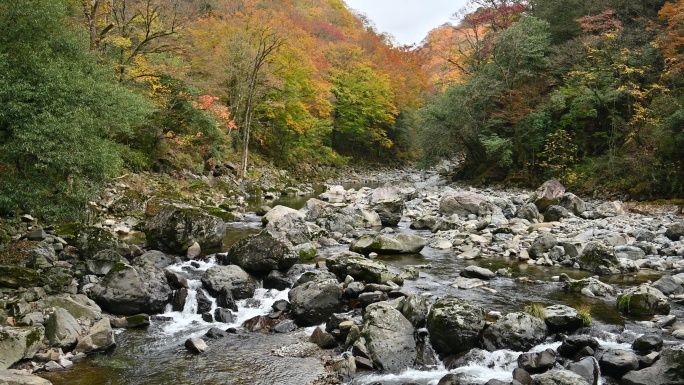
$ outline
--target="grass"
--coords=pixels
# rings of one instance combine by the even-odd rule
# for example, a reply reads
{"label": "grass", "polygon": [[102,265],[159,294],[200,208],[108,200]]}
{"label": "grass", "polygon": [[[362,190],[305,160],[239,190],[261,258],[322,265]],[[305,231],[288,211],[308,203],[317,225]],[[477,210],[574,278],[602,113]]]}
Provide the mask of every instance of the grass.
{"label": "grass", "polygon": [[582,304],[576,308],[578,314],[582,320],[584,326],[589,326],[592,324],[593,320],[591,314],[591,307],[587,304]]}
{"label": "grass", "polygon": [[529,314],[537,318],[544,320],[546,317],[546,313],[544,305],[543,305],[539,303],[536,303],[525,306],[524,311]]}

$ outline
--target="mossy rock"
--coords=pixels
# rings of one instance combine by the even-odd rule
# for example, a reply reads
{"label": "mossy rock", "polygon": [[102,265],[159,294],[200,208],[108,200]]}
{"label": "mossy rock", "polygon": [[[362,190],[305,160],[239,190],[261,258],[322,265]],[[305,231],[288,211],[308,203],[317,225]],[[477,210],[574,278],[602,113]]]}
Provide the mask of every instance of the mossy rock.
{"label": "mossy rock", "polygon": [[617,303],[618,309],[624,314],[635,316],[643,316],[660,314],[661,315],[669,315],[671,307],[667,297],[660,291],[646,284],[643,284],[638,287],[628,289],[622,294],[618,296]]}
{"label": "mossy rock", "polygon": [[137,217],[141,215],[145,204],[145,200],[142,194],[135,190],[129,189],[124,192],[122,196],[115,200],[108,208],[109,212],[121,216],[128,215]]}
{"label": "mossy rock", "polygon": [[42,271],[41,278],[41,284],[49,287],[48,293],[64,293],[70,291],[72,282],[74,277],[73,272],[69,269],[61,267],[50,267]]}
{"label": "mossy rock", "polygon": [[20,287],[28,288],[29,287],[39,286],[41,283],[41,275],[38,271],[20,266],[0,265],[0,287],[16,289]]}
{"label": "mossy rock", "polygon": [[234,214],[234,213],[226,211],[225,210],[221,208],[205,206],[206,207],[202,207],[205,211],[211,215],[222,219],[225,221],[230,222],[234,222],[236,218]]}

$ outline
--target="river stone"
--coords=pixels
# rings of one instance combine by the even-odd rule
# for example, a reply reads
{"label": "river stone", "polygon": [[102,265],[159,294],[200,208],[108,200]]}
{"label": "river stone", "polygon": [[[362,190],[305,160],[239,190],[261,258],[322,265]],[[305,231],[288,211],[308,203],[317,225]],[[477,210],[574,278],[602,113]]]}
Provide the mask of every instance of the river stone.
{"label": "river stone", "polygon": [[644,352],[646,353],[654,351],[658,351],[662,348],[663,344],[663,338],[659,334],[653,333],[649,333],[643,335],[639,337],[634,341],[632,345],[632,349],[639,352]]}
{"label": "river stone", "polygon": [[201,280],[204,287],[213,295],[218,295],[224,288],[228,289],[236,300],[251,298],[253,297],[257,286],[257,281],[244,270],[238,266],[234,265],[227,266],[213,266],[206,271],[202,276]]}
{"label": "river stone", "polygon": [[646,257],[646,253],[640,248],[635,246],[625,245],[619,245],[614,247],[614,253],[617,258],[624,258],[630,260],[637,260],[642,259]]}
{"label": "river stone", "polygon": [[667,347],[660,352],[660,358],[651,367],[639,370],[629,372],[622,377],[621,382],[624,385],[641,385],[664,384],[679,384],[684,383],[684,345],[677,345],[679,346]]}
{"label": "river stone", "polygon": [[484,309],[451,295],[448,295],[435,302],[428,315],[427,322],[427,328],[430,334],[430,340],[435,351],[443,355],[447,355],[459,353],[470,349],[476,346],[480,333],[484,327]]}
{"label": "river stone", "polygon": [[555,352],[551,349],[547,349],[541,352],[531,353],[522,353],[518,358],[517,362],[519,367],[525,370],[529,373],[540,373],[553,368],[556,362],[556,357]]}
{"label": "river stone", "polygon": [[232,313],[229,309],[221,308],[216,308],[214,314],[214,318],[216,322],[227,323],[229,324],[234,322],[234,317]]}
{"label": "river stone", "polygon": [[286,274],[282,272],[277,270],[272,270],[263,280],[263,287],[266,289],[275,289],[280,291],[288,289],[292,287],[292,283],[289,278]]}
{"label": "river stone", "polygon": [[496,277],[496,274],[490,270],[479,266],[472,265],[467,267],[459,273],[461,276],[467,278],[475,278],[479,279],[490,280]]}
{"label": "river stone", "polygon": [[531,223],[537,223],[543,221],[543,217],[540,213],[536,205],[529,203],[522,206],[516,213],[516,217],[527,220]]}
{"label": "river stone", "polygon": [[[213,305],[212,301],[208,295],[202,290],[197,290],[196,295],[197,305],[196,314],[200,314],[204,315],[205,313],[209,313],[211,310]],[[228,291],[231,289],[224,287],[221,290],[221,292]],[[206,322],[211,322],[210,320]]]}
{"label": "river stone", "polygon": [[133,315],[143,313],[154,313],[161,312],[170,300],[172,293],[163,271],[150,263],[142,266],[135,266],[119,263],[113,267],[105,277],[91,288],[90,295],[100,307],[113,314],[124,315]]}
{"label": "river stone", "polygon": [[593,357],[585,357],[577,362],[572,362],[566,365],[566,369],[574,373],[579,375],[587,381],[591,385],[598,385],[600,378],[600,369],[598,361]]}
{"label": "river stone", "polygon": [[135,258],[132,261],[134,266],[138,266],[153,265],[157,268],[163,270],[172,265],[181,261],[176,257],[171,256],[157,250],[150,250]]}
{"label": "river stone", "polygon": [[350,246],[350,251],[360,253],[367,255],[373,252],[380,254],[414,254],[418,253],[425,247],[426,243],[422,237],[415,235],[403,234],[399,234],[395,236],[390,236],[381,234],[373,235],[363,235],[352,242]]}
{"label": "river stone", "polygon": [[294,265],[299,260],[299,256],[292,247],[290,242],[270,231],[265,230],[257,234],[244,238],[235,243],[229,250],[225,257],[220,260],[225,264],[230,263],[239,266],[246,271],[259,277],[265,276],[273,270],[285,271]]}
{"label": "river stone", "polygon": [[148,245],[152,248],[176,254],[185,254],[186,250],[197,241],[203,250],[221,246],[226,230],[225,222],[221,219],[211,215],[203,209],[185,204],[174,203],[166,206],[149,221],[145,229],[145,233]]}
{"label": "river stone", "polygon": [[303,214],[306,221],[313,222],[320,218],[326,218],[331,216],[335,213],[337,209],[334,205],[315,198],[310,198],[299,211]]}
{"label": "river stone", "polygon": [[104,351],[115,345],[115,338],[109,319],[104,318],[93,325],[87,335],[79,338],[78,342],[74,350],[77,352],[88,353],[99,351]]}
{"label": "river stone", "polygon": [[585,290],[593,296],[606,297],[615,295],[615,288],[608,284],[602,282],[594,277],[584,278],[586,279],[568,281],[563,284],[564,290],[568,292],[572,292],[585,293]]}
{"label": "river stone", "polygon": [[559,221],[564,218],[568,218],[570,216],[569,211],[565,208],[561,206],[557,205],[552,205],[547,208],[544,214],[544,222],[554,222]]}
{"label": "river stone", "polygon": [[198,354],[200,354],[204,352],[208,349],[208,347],[205,341],[201,339],[197,338],[190,338],[185,341],[185,345],[186,349],[193,353]]}
{"label": "river stone", "polygon": [[363,326],[360,334],[365,338],[370,357],[377,366],[385,371],[397,373],[413,365],[417,357],[416,343],[414,337],[414,326],[389,302],[379,302],[368,306],[365,313]]}
{"label": "river stone", "polygon": [[128,262],[115,250],[107,249],[99,251],[94,255],[85,261],[86,271],[90,274],[101,276],[105,275],[118,263],[123,263]]}
{"label": "river stone", "polygon": [[577,261],[581,269],[604,275],[610,275],[618,264],[620,262],[616,256],[612,248],[598,242],[589,242],[584,248]]}
{"label": "river stone", "polygon": [[311,326],[319,324],[326,321],[340,306],[340,300],[342,296],[342,290],[336,279],[327,279],[323,278],[304,283],[295,287],[289,291],[288,296],[291,306],[292,312],[292,316],[299,325],[304,326]]}
{"label": "river stone", "polygon": [[436,225],[437,219],[435,216],[430,215],[426,215],[412,222],[410,226],[411,229],[418,230],[430,229],[434,227]]}
{"label": "river stone", "polygon": [[56,308],[62,308],[69,312],[76,319],[84,318],[92,321],[102,319],[102,310],[93,300],[82,294],[61,294],[44,298],[36,303],[39,309]]}
{"label": "river stone", "polygon": [[625,215],[626,213],[621,203],[616,201],[610,202],[605,202],[596,207],[596,211],[600,217],[604,218],[613,217],[621,215]]}
{"label": "river stone", "polygon": [[583,326],[583,321],[575,308],[563,305],[553,305],[545,308],[545,316],[544,320],[549,328],[550,332],[573,331]]}
{"label": "river stone", "polygon": [[23,359],[28,359],[33,358],[38,351],[44,348],[43,340],[45,336],[45,330],[42,324],[33,326],[21,328],[9,327],[0,328],[0,370],[5,370],[15,363]]}
{"label": "river stone", "polygon": [[400,310],[406,319],[407,319],[416,327],[423,327],[426,322],[429,309],[429,302],[427,298],[421,295],[415,294],[411,294],[402,301],[402,306]]}
{"label": "river stone", "polygon": [[369,202],[372,209],[379,215],[382,225],[389,226],[396,226],[401,219],[402,213],[405,206],[404,202],[404,198],[400,193],[398,189],[392,186],[384,186],[379,188],[374,189],[369,196]]}
{"label": "river stone", "polygon": [[185,307],[189,293],[187,288],[179,288],[181,289],[174,290],[172,296],[171,303],[173,311],[182,312]]}
{"label": "river stone", "polygon": [[[110,321],[111,326],[117,328],[141,328],[149,326],[151,324],[150,320],[150,316],[146,314],[138,314],[130,316],[117,318],[111,318]],[[165,322],[169,320],[163,320]]]}
{"label": "river stone", "polygon": [[348,276],[352,276],[355,280],[370,283],[386,283],[391,281],[397,284],[403,284],[403,279],[397,274],[390,272],[386,266],[380,262],[366,258],[359,254],[352,252],[342,252],[326,259],[326,264],[329,270],[336,275],[338,279],[343,280]]}
{"label": "river stone", "polygon": [[684,294],[684,285],[682,285],[682,281],[673,277],[669,275],[665,275],[655,282],[653,283],[652,287],[657,289],[667,296],[674,295]]}
{"label": "river stone", "polygon": [[262,219],[262,223],[265,224],[267,230],[274,233],[284,233],[286,238],[294,244],[299,244],[309,242],[311,237],[311,231],[305,220],[305,215],[301,212],[285,206],[277,205],[270,210]]}
{"label": "river stone", "polygon": [[542,234],[535,238],[531,245],[530,249],[528,250],[529,254],[533,259],[537,259],[542,257],[544,253],[548,252],[554,247],[558,245],[558,242],[555,237],[549,234]]}
{"label": "river stone", "polygon": [[666,315],[670,313],[670,304],[667,297],[657,289],[647,284],[643,284],[639,286],[627,289],[617,298],[618,309],[623,313],[636,316],[651,315]]}
{"label": "river stone", "polygon": [[75,233],[67,237],[69,244],[76,247],[79,251],[80,255],[86,260],[90,259],[98,252],[102,250],[115,250],[120,254],[125,257],[130,254],[130,250],[126,243],[116,238],[107,229],[96,227],[83,227],[78,229]]}
{"label": "river stone", "polygon": [[187,279],[179,274],[171,270],[166,269],[164,272],[166,278],[170,286],[175,289],[188,289],[189,285]]}
{"label": "river stone", "polygon": [[543,212],[550,206],[559,204],[565,193],[565,188],[559,181],[551,179],[545,182],[535,191],[531,199],[535,205],[536,205],[540,212]]}
{"label": "river stone", "polygon": [[32,287],[39,286],[41,281],[41,275],[35,270],[20,266],[13,266],[0,265],[0,287],[15,289],[22,287]]}
{"label": "river stone", "polygon": [[532,384],[535,385],[590,385],[590,383],[588,382],[580,375],[567,370],[551,370],[547,372],[536,376],[535,376]]}
{"label": "river stone", "polygon": [[76,319],[67,311],[61,308],[57,308],[49,317],[45,325],[45,335],[52,346],[56,346],[62,348],[66,351],[71,350],[76,344],[80,335],[81,327]]}
{"label": "river stone", "polygon": [[666,231],[665,234],[666,237],[674,241],[678,241],[683,235],[684,237],[684,222],[680,221],[668,226]]}
{"label": "river stone", "polygon": [[471,214],[477,215],[479,212],[479,207],[481,203],[486,201],[486,197],[476,193],[466,192],[447,191],[442,197],[439,204],[439,212],[444,216],[449,216],[455,214],[466,217]]}
{"label": "river stone", "polygon": [[548,333],[547,326],[542,320],[527,313],[515,312],[506,315],[487,328],[482,335],[482,343],[486,350],[492,351],[506,349],[525,352],[544,341]]}
{"label": "river stone", "polygon": [[582,350],[587,347],[588,347],[595,351],[600,346],[598,340],[588,335],[572,335],[564,338],[562,343],[557,350],[559,354],[563,357],[572,359]]}
{"label": "river stone", "polygon": [[0,385],[52,385],[51,382],[38,376],[21,371],[17,370],[0,370]]}
{"label": "river stone", "polygon": [[602,374],[611,376],[618,379],[631,370],[637,370],[639,367],[638,358],[634,353],[626,350],[612,349],[614,350],[609,350],[601,355],[599,362]]}
{"label": "river stone", "polygon": [[360,228],[365,228],[380,227],[382,224],[380,217],[376,212],[362,207],[351,205],[353,206],[347,206],[324,218],[320,218],[316,223],[331,233],[337,232],[344,233]]}
{"label": "river stone", "polygon": [[562,197],[559,205],[563,207],[575,215],[579,216],[586,211],[586,204],[582,199],[571,193],[566,192]]}
{"label": "river stone", "polygon": [[333,336],[329,333],[324,330],[319,326],[314,329],[312,334],[309,339],[310,342],[314,343],[322,349],[331,349],[337,346],[337,342]]}

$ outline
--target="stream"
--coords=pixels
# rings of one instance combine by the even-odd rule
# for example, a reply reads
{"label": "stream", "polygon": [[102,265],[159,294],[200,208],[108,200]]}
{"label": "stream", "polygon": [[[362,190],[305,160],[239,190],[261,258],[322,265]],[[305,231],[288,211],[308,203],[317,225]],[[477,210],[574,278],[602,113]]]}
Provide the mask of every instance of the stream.
{"label": "stream", "polygon": [[[264,384],[282,384],[303,385],[311,382],[325,372],[319,357],[301,358],[283,357],[273,354],[273,350],[305,341],[314,328],[302,328],[288,334],[248,332],[240,327],[243,322],[255,316],[269,314],[275,300],[288,298],[288,290],[282,291],[259,289],[253,299],[239,301],[234,324],[206,323],[197,312],[196,292],[201,289],[200,274],[216,263],[214,257],[208,254],[202,262],[176,264],[170,268],[189,279],[190,288],[188,300],[182,312],[167,311],[154,319],[147,329],[117,330],[117,348],[107,353],[93,356],[75,364],[71,371],[40,374],[56,385]],[[520,263],[517,259],[504,257],[470,260],[457,259],[453,250],[442,250],[426,247],[420,254],[377,257],[391,267],[414,267],[421,273],[418,280],[405,282],[404,288],[429,297],[452,294],[485,308],[487,312],[496,311],[503,313],[518,311],[533,303],[577,305],[589,304],[594,321],[590,333],[602,342],[603,346],[631,349],[629,341],[646,329],[636,320],[625,319],[613,303],[601,298],[588,298],[576,293],[564,293],[556,279],[562,272],[575,279],[588,277],[594,274],[569,268],[541,267]],[[462,373],[483,383],[492,378],[510,382],[512,369],[517,367],[518,352],[502,350],[494,352],[477,351],[464,367],[449,371],[441,364],[425,370],[407,370],[399,374],[380,374],[360,371],[349,383],[355,385],[393,385],[408,384],[435,385],[446,373]],[[469,265],[477,265],[494,270],[509,268],[512,276],[495,278],[485,289],[462,290],[451,286],[459,271]],[[187,338],[203,336],[211,327],[237,329],[236,334],[209,342],[210,349],[202,355],[191,354],[182,345]],[[230,224],[224,243],[223,252],[238,240],[261,230],[260,217],[247,212],[244,222]],[[639,273],[601,278],[619,289],[659,279],[660,272]],[[280,204],[299,209],[311,196],[285,197],[268,205]],[[322,258],[348,249],[348,244],[320,249],[317,257]],[[429,232],[409,229],[409,223],[401,222],[393,231],[424,236]],[[548,340],[531,351],[542,351],[547,348],[557,348],[560,343]],[[673,308],[672,314],[681,316],[684,312],[680,306]],[[253,209],[265,202],[255,201],[248,206]],[[526,284],[519,281],[520,277],[527,277]],[[346,184],[345,189],[361,186]]]}

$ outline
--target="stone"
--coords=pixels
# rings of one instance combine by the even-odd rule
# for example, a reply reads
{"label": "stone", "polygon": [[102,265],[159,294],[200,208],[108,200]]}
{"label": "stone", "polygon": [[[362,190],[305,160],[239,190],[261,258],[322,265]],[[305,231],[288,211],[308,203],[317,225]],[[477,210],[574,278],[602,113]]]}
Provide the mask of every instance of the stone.
{"label": "stone", "polygon": [[214,318],[216,322],[218,322],[230,324],[234,322],[234,317],[232,313],[229,309],[221,308],[216,308],[214,314]]}
{"label": "stone", "polygon": [[185,341],[184,345],[188,351],[189,351],[196,354],[200,354],[204,352],[208,349],[208,347],[205,341],[201,339],[197,338],[190,338]]}
{"label": "stone", "polygon": [[414,327],[394,306],[387,302],[381,302],[369,305],[366,309],[361,333],[365,338],[370,357],[377,367],[388,372],[397,373],[413,365],[417,357],[416,343],[414,337]]}
{"label": "stone", "polygon": [[478,339],[481,332],[484,328],[484,317],[485,313],[483,309],[470,303],[451,295],[447,295],[434,303],[427,317],[427,328],[430,334],[430,341],[435,351],[443,355],[447,355],[454,354],[469,350],[477,345]]}
{"label": "stone", "polygon": [[189,285],[187,279],[179,274],[173,271],[167,269],[163,271],[168,283],[172,288],[177,289],[188,289]]}
{"label": "stone", "polygon": [[45,330],[43,325],[34,325],[36,326],[19,328],[11,327],[6,327],[0,328],[0,356],[0,370],[5,370],[15,363],[23,359],[31,359],[40,349],[44,348],[43,340],[45,336]]}
{"label": "stone", "polygon": [[533,381],[533,379],[531,375],[525,370],[521,368],[515,368],[512,373],[513,380],[518,382],[519,384],[526,385],[531,385]]}
{"label": "stone", "polygon": [[543,254],[548,252],[559,244],[555,237],[549,234],[542,234],[535,238],[531,245],[528,251],[529,255],[534,259],[537,259],[543,257]]}
{"label": "stone", "polygon": [[495,273],[488,269],[473,265],[467,267],[459,273],[461,276],[467,278],[474,278],[488,280],[492,279],[496,277]]}
{"label": "stone", "polygon": [[536,205],[529,203],[522,206],[516,213],[516,217],[527,220],[531,223],[536,223],[541,222],[545,219],[540,213]]}
{"label": "stone", "polygon": [[650,333],[639,336],[632,344],[632,349],[638,352],[646,353],[654,351],[659,351],[663,346],[663,339],[661,335],[654,333]]}
{"label": "stone", "polygon": [[224,338],[228,337],[229,333],[215,327],[211,327],[205,334],[206,337],[213,339],[217,339]]}
{"label": "stone", "polygon": [[16,370],[0,370],[0,384],[5,385],[51,385],[53,384],[49,381],[40,377],[22,371]]}
{"label": "stone", "polygon": [[116,345],[115,338],[109,319],[104,318],[94,324],[90,329],[87,335],[80,337],[74,351],[85,353],[90,353],[100,351],[104,351]]}
{"label": "stone", "polygon": [[358,297],[360,302],[360,307],[364,308],[370,304],[389,300],[386,293],[378,291],[375,292],[371,292],[363,293]]}
{"label": "stone", "polygon": [[314,343],[322,349],[331,349],[337,346],[337,342],[333,336],[329,333],[324,330],[320,326],[315,328],[312,334],[309,339],[310,342]]}
{"label": "stone", "polygon": [[598,361],[593,357],[586,357],[576,362],[572,362],[566,365],[566,369],[574,373],[579,375],[590,385],[598,385],[600,378],[600,369]]}
{"label": "stone", "polygon": [[570,216],[569,211],[565,208],[559,205],[550,205],[544,214],[544,222],[554,222],[559,221],[564,218],[568,218]]}
{"label": "stone", "polygon": [[607,297],[615,295],[615,288],[608,284],[602,282],[596,278],[592,277],[579,280],[572,280],[564,282],[563,287],[566,292],[579,292],[585,294],[586,291],[591,296]]}
{"label": "stone", "polygon": [[[211,298],[202,290],[197,290],[196,295],[197,305],[196,314],[202,314],[210,312],[213,306]],[[230,290],[223,287],[222,292]],[[207,321],[210,322],[212,321]]]}
{"label": "stone", "polygon": [[612,248],[598,242],[592,241],[585,246],[577,261],[579,264],[581,269],[590,271],[602,275],[610,275],[614,271],[610,269],[616,267],[620,262],[616,256]]}
{"label": "stone", "polygon": [[301,212],[285,206],[277,205],[270,210],[263,216],[262,221],[267,231],[275,233],[281,233],[294,244],[306,243],[311,239],[311,231],[306,221],[306,216]]}
{"label": "stone", "polygon": [[624,385],[641,385],[664,384],[679,384],[684,383],[684,345],[680,345],[665,348],[660,352],[660,357],[651,367],[639,370],[630,371],[622,377],[621,382]]}
{"label": "stone", "polygon": [[561,199],[560,205],[566,209],[570,212],[577,216],[579,216],[586,211],[586,204],[582,199],[571,193],[566,192]]}
{"label": "stone", "polygon": [[613,217],[626,214],[624,208],[621,203],[616,201],[610,202],[605,202],[601,204],[596,207],[596,211],[601,218]]}
{"label": "stone", "polygon": [[682,280],[676,279],[670,275],[665,275],[655,282],[653,283],[652,287],[658,290],[667,296],[684,294],[684,285],[682,285]]}
{"label": "stone", "polygon": [[632,352],[624,350],[615,349],[606,351],[600,358],[599,363],[600,367],[603,374],[611,376],[615,378],[619,378],[630,371],[639,369],[639,364],[637,356]]}
{"label": "stone", "polygon": [[595,351],[600,346],[598,340],[588,335],[572,335],[564,338],[562,343],[557,350],[559,355],[563,357],[572,359],[584,348],[588,347]]}
{"label": "stone", "polygon": [[392,273],[384,264],[378,261],[366,258],[362,255],[352,252],[341,252],[326,259],[326,264],[329,270],[337,276],[339,280],[344,280],[347,276],[351,276],[357,281],[362,281],[368,283],[386,283],[391,281],[398,284],[403,284],[403,280],[399,274]]}
{"label": "stone", "polygon": [[141,328],[146,327],[150,325],[150,317],[146,314],[138,314],[126,317],[118,318],[114,318],[110,319],[111,326],[117,328]]}
{"label": "stone", "polygon": [[106,249],[99,251],[85,261],[86,271],[90,274],[101,276],[106,275],[117,263],[125,263],[128,261],[115,250],[110,249]]}
{"label": "stone", "polygon": [[299,325],[306,326],[311,326],[319,324],[328,319],[340,306],[340,300],[342,296],[342,290],[336,279],[326,279],[322,276],[320,279],[307,282],[295,287],[289,291],[288,296],[291,306],[292,312],[292,316]]}
{"label": "stone", "polygon": [[549,206],[561,204],[560,203],[565,193],[565,188],[559,181],[551,179],[545,182],[536,190],[531,199],[535,205],[536,205],[540,212],[544,212]]}
{"label": "stone", "polygon": [[525,352],[544,341],[548,333],[548,329],[544,321],[527,313],[516,312],[507,314],[486,329],[482,335],[482,344],[484,348],[490,351],[494,351],[502,349],[506,349]]}
{"label": "stone", "polygon": [[479,212],[479,208],[481,203],[486,201],[486,197],[479,194],[468,192],[463,192],[449,191],[444,194],[441,199],[439,205],[439,212],[444,216],[449,216],[455,214],[462,216],[467,216],[471,214],[477,215]]}
{"label": "stone", "polygon": [[297,326],[295,322],[291,320],[286,320],[281,322],[277,325],[275,327],[273,330],[278,333],[288,333],[292,332],[297,329]]}
{"label": "stone", "polygon": [[402,234],[398,234],[394,236],[390,236],[381,234],[375,235],[364,235],[354,240],[350,245],[350,251],[360,253],[367,255],[373,252],[380,254],[417,254],[425,247],[426,243],[422,237],[416,235]]}
{"label": "stone", "polygon": [[684,237],[684,222],[680,221],[675,223],[668,226],[666,232],[665,231],[665,236],[671,240],[676,241],[678,241],[683,235]]}
{"label": "stone", "polygon": [[71,350],[76,344],[80,335],[81,327],[75,318],[67,311],[61,308],[57,308],[49,317],[45,325],[45,335],[52,346],[57,346],[67,351]]}
{"label": "stone", "polygon": [[252,277],[243,269],[236,265],[229,265],[227,266],[213,266],[205,271],[201,278],[203,286],[213,295],[218,295],[223,289],[227,289],[231,292],[232,296],[235,300],[245,299],[253,297],[257,286],[256,280]]}
{"label": "stone", "polygon": [[551,370],[547,372],[534,377],[533,385],[590,385],[590,383],[588,382],[580,375],[567,370]]}
{"label": "stone", "polygon": [[92,321],[99,320],[102,316],[102,310],[96,303],[85,295],[81,294],[58,294],[60,295],[49,296],[38,301],[38,308],[62,308],[69,312],[76,319],[84,318]]}
{"label": "stone", "polygon": [[8,265],[0,265],[0,287],[15,289],[22,287],[30,287],[39,286],[41,282],[41,275],[35,270],[20,266]]}
{"label": "stone", "polygon": [[235,243],[229,250],[225,257],[221,258],[220,262],[226,264],[230,263],[238,266],[251,274],[261,277],[265,276],[274,270],[284,271],[293,266],[299,259],[299,255],[294,249],[289,241],[268,230],[264,230],[258,234],[244,238]]}
{"label": "stone", "polygon": [[[239,310],[235,298],[233,297],[232,290],[227,287],[223,287],[219,293],[216,299],[217,305],[223,308],[229,309],[235,312]],[[211,301],[209,301],[210,305],[209,308],[211,308]]]}
{"label": "stone", "polygon": [[618,308],[622,313],[637,316],[661,314],[666,316],[670,311],[670,304],[666,296],[657,289],[647,284],[642,285],[625,290],[617,299]]}
{"label": "stone", "polygon": [[202,250],[201,246],[198,242],[194,242],[190,247],[188,247],[186,254],[186,258],[190,260],[197,258],[200,254]]}
{"label": "stone", "polygon": [[374,189],[369,196],[369,203],[373,211],[377,213],[381,221],[383,226],[396,226],[400,221],[405,206],[404,197],[396,187],[392,186],[385,186]]}
{"label": "stone", "polygon": [[226,230],[226,225],[223,220],[210,214],[203,209],[185,204],[173,203],[165,206],[148,222],[145,228],[145,233],[148,245],[152,248],[178,254],[184,254],[193,243],[198,243],[202,249],[209,249],[221,246]]}
{"label": "stone", "polygon": [[425,326],[430,305],[428,299],[422,295],[412,294],[405,298],[402,303],[401,311],[405,318],[409,320],[415,327],[421,327]]}
{"label": "stone", "polygon": [[554,332],[569,331],[573,331],[583,326],[583,321],[576,309],[563,305],[553,305],[545,308],[545,316],[544,320],[549,328],[550,331]]}
{"label": "stone", "polygon": [[529,373],[540,373],[553,368],[556,362],[556,357],[555,352],[551,349],[547,349],[537,353],[522,353],[518,358],[518,367],[519,367],[525,370]]}

